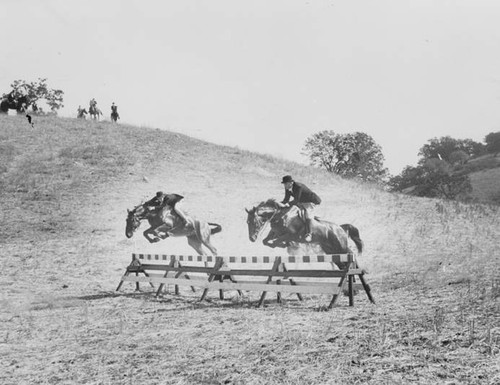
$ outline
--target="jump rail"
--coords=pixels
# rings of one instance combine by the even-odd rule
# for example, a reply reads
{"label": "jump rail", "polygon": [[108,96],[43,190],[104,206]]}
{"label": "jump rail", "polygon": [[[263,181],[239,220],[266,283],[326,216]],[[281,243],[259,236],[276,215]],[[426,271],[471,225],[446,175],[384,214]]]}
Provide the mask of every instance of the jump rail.
{"label": "jump rail", "polygon": [[[159,285],[155,295],[160,294],[166,284],[175,284],[175,293],[179,295],[179,286],[190,286],[194,292],[196,287],[203,288],[203,293],[200,300],[204,299],[210,289],[218,289],[220,298],[223,299],[223,290],[237,290],[241,295],[241,290],[258,291],[262,292],[258,306],[262,305],[268,292],[276,292],[278,301],[281,301],[281,293],[296,293],[299,299],[302,300],[302,294],[331,294],[332,298],[328,307],[330,309],[335,305],[346,284],[348,288],[349,306],[354,306],[354,286],[355,276],[358,276],[363,288],[371,302],[375,302],[364,276],[366,272],[360,267],[352,254],[272,257],[268,256],[229,256],[225,257],[153,254],[138,254],[134,253],[130,264],[127,268],[116,290],[120,290],[123,282],[135,282],[138,291],[140,282],[148,282],[153,288],[155,283]],[[322,264],[320,269],[311,268],[311,263]],[[242,264],[245,268],[230,268],[229,265]]]}

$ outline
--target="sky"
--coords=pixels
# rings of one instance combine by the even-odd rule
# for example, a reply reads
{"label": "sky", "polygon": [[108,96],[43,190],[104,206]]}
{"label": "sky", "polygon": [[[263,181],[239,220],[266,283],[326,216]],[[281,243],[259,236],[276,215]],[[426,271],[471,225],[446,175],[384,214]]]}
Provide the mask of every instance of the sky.
{"label": "sky", "polygon": [[390,172],[396,176],[406,165],[416,165],[419,149],[432,138],[445,136],[482,142],[488,133],[500,130],[500,1],[494,0],[161,0],[2,0],[0,7],[0,24],[4,34],[0,50],[0,93],[9,92],[12,81],[19,79],[31,81],[47,77],[49,87],[64,90],[64,107],[59,112],[60,116],[75,117],[78,106],[88,107],[89,100],[94,97],[108,120],[112,101],[117,104],[122,123],[172,130],[215,143],[228,145],[307,163],[302,151],[305,140],[316,132],[328,129],[340,134],[358,131],[367,133],[380,145]]}

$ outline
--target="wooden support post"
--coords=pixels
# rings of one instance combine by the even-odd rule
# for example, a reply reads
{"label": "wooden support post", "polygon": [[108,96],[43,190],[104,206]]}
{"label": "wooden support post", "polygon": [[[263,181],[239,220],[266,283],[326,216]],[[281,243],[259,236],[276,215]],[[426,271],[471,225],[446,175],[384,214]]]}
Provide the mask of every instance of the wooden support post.
{"label": "wooden support post", "polygon": [[[275,293],[277,294],[277,303],[281,303],[281,292],[280,292]],[[277,285],[281,285],[281,279],[278,279],[276,282]]]}
{"label": "wooden support post", "polygon": [[[186,279],[190,279],[190,276],[186,273],[183,274]],[[194,286],[190,286],[193,293],[197,291],[196,290]],[[175,277],[176,278],[177,278],[184,273],[179,272]],[[179,294],[178,284],[177,286],[176,284],[176,294]],[[182,267],[179,261],[178,263],[178,267]]]}
{"label": "wooden support post", "polygon": [[[129,266],[127,266],[126,272],[125,272],[123,277],[124,277],[128,276],[131,272],[135,272],[135,275],[138,277],[139,273],[143,273],[146,277],[149,277],[149,274],[145,272],[142,268],[140,261],[134,258],[133,259]],[[124,281],[122,278],[116,290],[117,291],[119,291]],[[140,290],[139,283],[140,282],[135,282],[136,289],[134,290],[138,291]],[[150,282],[149,283],[154,289],[154,285]]]}
{"label": "wooden support post", "polygon": [[[361,273],[359,274],[358,275],[364,289],[371,303],[375,304],[375,301],[371,293],[371,289],[364,277],[365,272],[366,271],[362,269]],[[357,263],[357,261],[355,261],[355,268],[359,269],[359,267]]]}
{"label": "wooden support post", "polygon": [[[266,284],[269,284],[272,280],[274,271],[275,272],[277,272],[279,267],[281,263],[281,257],[276,257],[272,268],[271,273],[268,277]],[[257,306],[258,307],[260,307],[263,303],[267,293],[268,292],[264,291],[261,296],[260,300]]]}
{"label": "wooden support post", "polygon": [[348,275],[348,290],[349,302],[349,306],[354,306],[354,295],[353,286],[354,276],[347,273]]}
{"label": "wooden support post", "polygon": [[338,294],[334,294],[330,303],[328,307],[330,309],[334,306],[342,290],[347,274],[346,274],[341,277],[339,282],[338,284],[339,292]]}
{"label": "wooden support post", "polygon": [[[219,296],[220,300],[224,300],[224,293],[222,289],[220,289],[219,292]],[[218,279],[221,284],[223,281],[223,276],[222,274],[217,277],[219,277]]]}
{"label": "wooden support post", "polygon": [[375,304],[375,301],[371,293],[371,291],[370,287],[366,282],[364,278],[364,273],[363,273],[359,275],[360,280],[367,295],[371,303]]}
{"label": "wooden support post", "polygon": [[[136,281],[135,284],[135,291],[140,291],[140,285],[138,281]],[[137,271],[135,274],[137,278],[138,274],[139,275]]]}
{"label": "wooden support post", "polygon": [[[294,278],[289,278],[289,281],[291,285],[296,285],[296,282],[292,279]],[[300,301],[303,301],[303,298],[301,294],[300,293],[296,293],[296,294]],[[283,264],[283,271],[286,272],[288,271],[284,263]],[[286,279],[286,277],[285,275],[283,279]]]}
{"label": "wooden support post", "polygon": [[[123,278],[119,283],[118,287],[117,287],[116,291],[119,291],[124,281]],[[128,271],[128,267],[126,271],[127,272],[125,272],[123,277],[125,277],[129,275],[131,273]]]}
{"label": "wooden support post", "polygon": [[[175,295],[179,295],[179,285],[175,284],[177,285],[174,285],[174,293]],[[182,274],[181,272],[177,272],[174,277],[176,278],[180,276]],[[176,267],[180,267],[180,263],[178,262],[177,261]],[[192,285],[191,287],[194,292],[194,288]],[[187,276],[186,279],[189,279],[189,276]]]}
{"label": "wooden support post", "polygon": [[[178,262],[175,259],[173,256],[169,263],[164,275],[163,274],[163,278],[167,278],[168,274],[171,270],[169,269],[171,269],[178,266]],[[160,286],[156,292],[156,296],[159,297],[161,292],[165,286],[165,284],[164,283],[160,283]],[[179,289],[178,285],[175,285],[175,294],[179,294]]]}
{"label": "wooden support post", "polygon": [[[166,269],[165,273],[163,277],[166,278],[171,270],[170,269],[176,266],[176,262],[175,257],[172,257],[171,261]],[[156,293],[156,297],[158,297],[163,289],[165,285],[164,283],[161,283]],[[176,286],[176,292],[177,290],[177,284]]]}
{"label": "wooden support post", "polygon": [[[216,260],[214,267],[209,275],[208,280],[208,282],[212,282],[216,276],[218,271],[223,265],[223,260],[221,257],[217,257]],[[200,301],[203,301],[205,299],[206,295],[208,292],[208,288],[205,288],[202,295],[200,299]]]}

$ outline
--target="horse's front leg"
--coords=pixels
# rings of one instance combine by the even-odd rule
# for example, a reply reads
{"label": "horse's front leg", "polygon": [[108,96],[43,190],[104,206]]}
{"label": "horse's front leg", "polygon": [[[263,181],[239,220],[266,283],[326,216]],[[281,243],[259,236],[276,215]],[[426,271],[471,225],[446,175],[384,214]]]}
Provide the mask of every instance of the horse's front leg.
{"label": "horse's front leg", "polygon": [[271,238],[267,237],[267,238],[263,240],[263,244],[266,246],[273,248],[277,248],[275,247],[281,248],[285,248],[288,246],[288,242],[286,242],[279,238]]}
{"label": "horse's front leg", "polygon": [[291,234],[284,234],[278,237],[273,240],[274,247],[285,248],[289,246],[290,241],[294,240],[294,236]]}
{"label": "horse's front leg", "polygon": [[156,233],[155,229],[151,227],[143,232],[143,236],[151,243],[155,243],[160,241],[161,240],[157,233]]}
{"label": "horse's front leg", "polygon": [[271,231],[262,241],[264,245],[269,247],[274,248],[276,247],[274,242],[275,240],[274,235]]}
{"label": "horse's front leg", "polygon": [[153,230],[154,235],[155,235],[159,238],[164,239],[170,236],[169,231],[173,229],[166,224],[162,224],[162,225],[155,227]]}

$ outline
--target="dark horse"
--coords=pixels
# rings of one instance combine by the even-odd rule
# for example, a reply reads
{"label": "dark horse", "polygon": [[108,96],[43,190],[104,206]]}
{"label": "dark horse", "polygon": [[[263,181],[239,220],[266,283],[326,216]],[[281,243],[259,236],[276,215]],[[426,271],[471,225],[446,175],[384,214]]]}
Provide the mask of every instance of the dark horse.
{"label": "dark horse", "polygon": [[116,121],[120,118],[118,112],[114,111],[112,111],[111,116],[111,121],[116,122],[118,122]]}
{"label": "dark horse", "polygon": [[192,218],[193,226],[187,225],[174,213],[172,209],[168,207],[159,210],[151,210],[146,208],[141,204],[132,210],[128,210],[125,233],[127,238],[131,238],[140,225],[142,220],[148,220],[150,227],[143,232],[144,237],[151,243],[159,242],[161,240],[165,239],[169,236],[182,237],[187,237],[189,245],[201,255],[207,255],[202,247],[206,246],[215,257],[217,255],[217,251],[210,241],[210,235],[218,233],[222,230],[220,225],[214,223],[210,223]]}
{"label": "dark horse", "polygon": [[27,96],[22,96],[16,99],[4,98],[6,99],[1,100],[0,105],[0,113],[8,113],[8,109],[13,109],[17,110],[17,114],[22,113],[28,108],[29,102]]}
{"label": "dark horse", "polygon": [[[304,222],[300,210],[296,205],[289,209],[284,207],[274,199],[270,199],[259,204],[251,209],[245,209],[248,215],[247,220],[250,241],[255,242],[257,238],[264,228],[266,223],[270,223],[271,228],[269,233],[263,241],[264,245],[274,248],[276,247],[287,248],[289,252],[293,250],[293,245],[297,243],[305,243],[302,239],[305,229]],[[348,244],[348,237],[354,242],[359,253],[361,253],[363,248],[363,243],[360,238],[358,229],[352,225],[348,224],[344,224],[340,226],[328,221],[322,220],[316,217],[311,226],[312,242],[319,245],[325,254],[342,254],[350,252]]]}

